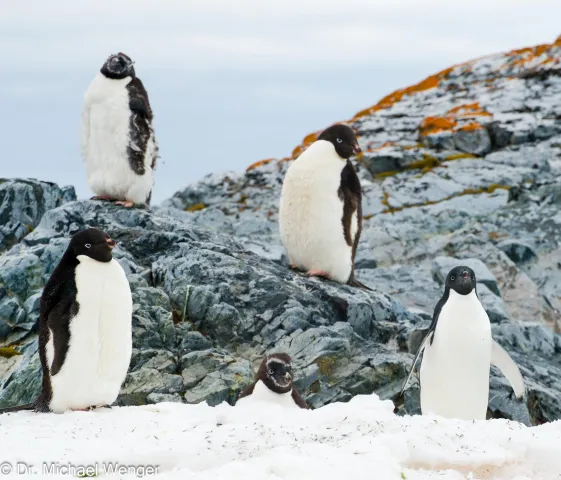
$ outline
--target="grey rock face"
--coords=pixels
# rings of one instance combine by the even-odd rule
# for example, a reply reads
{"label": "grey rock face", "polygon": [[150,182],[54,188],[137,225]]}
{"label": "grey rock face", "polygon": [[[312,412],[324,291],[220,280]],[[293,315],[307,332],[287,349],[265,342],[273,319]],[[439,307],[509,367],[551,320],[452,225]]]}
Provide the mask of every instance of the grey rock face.
{"label": "grey rock face", "polygon": [[[532,62],[524,53],[501,54],[454,67],[405,90],[394,93],[348,122],[358,133],[364,154],[355,164],[363,189],[363,230],[357,254],[356,276],[373,289],[373,293],[304,276],[288,269],[278,230],[278,202],[283,179],[292,158],[260,162],[242,173],[213,174],[179,192],[152,210],[122,208],[97,202],[72,202],[33,208],[41,222],[32,233],[3,224],[13,236],[11,248],[0,256],[0,342],[21,354],[0,362],[0,407],[32,399],[40,386],[34,327],[41,291],[73,233],[87,225],[103,228],[120,243],[114,254],[127,273],[133,293],[133,354],[130,370],[118,401],[121,405],[164,401],[233,403],[240,390],[252,381],[253,372],[266,352],[285,351],[294,358],[298,388],[312,408],[373,392],[395,401],[399,413],[419,413],[419,386],[414,380],[400,400],[397,395],[428,327],[449,269],[463,263],[473,268],[478,278],[478,294],[492,322],[493,335],[520,366],[528,388],[528,400],[522,404],[510,397],[511,387],[494,367],[491,373],[488,417],[503,417],[536,424],[561,418],[561,134],[561,83],[551,67],[561,54],[561,44],[553,44]],[[312,134],[296,151],[301,151],[315,138]]]}
{"label": "grey rock face", "polygon": [[70,187],[59,188],[56,184],[29,179],[8,179],[0,178],[0,251],[11,248],[35,228],[46,211],[76,199],[74,188]]}
{"label": "grey rock face", "polygon": [[497,245],[511,260],[517,264],[522,264],[533,260],[537,258],[537,255],[533,249],[528,245],[522,242],[514,240],[506,240],[501,242]]}

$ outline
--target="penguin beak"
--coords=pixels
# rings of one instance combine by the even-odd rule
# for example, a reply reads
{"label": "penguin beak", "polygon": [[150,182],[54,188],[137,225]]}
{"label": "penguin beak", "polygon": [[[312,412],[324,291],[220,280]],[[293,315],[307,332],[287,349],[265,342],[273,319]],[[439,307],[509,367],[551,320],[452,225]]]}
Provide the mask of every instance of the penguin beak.
{"label": "penguin beak", "polygon": [[357,155],[363,151],[361,149],[358,144],[359,143],[355,144],[354,143],[353,150],[354,154]]}
{"label": "penguin beak", "polygon": [[110,249],[112,249],[116,246],[116,242],[113,240],[109,238],[106,241],[106,242]]}
{"label": "penguin beak", "polygon": [[469,277],[469,273],[466,271],[464,271],[462,275],[464,279],[468,279]]}

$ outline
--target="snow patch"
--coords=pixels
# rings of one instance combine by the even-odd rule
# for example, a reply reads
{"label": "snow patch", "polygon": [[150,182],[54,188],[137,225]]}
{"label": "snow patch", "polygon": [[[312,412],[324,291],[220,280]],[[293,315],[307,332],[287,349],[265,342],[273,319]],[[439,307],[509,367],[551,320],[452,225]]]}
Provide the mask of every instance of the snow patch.
{"label": "snow patch", "polygon": [[[76,465],[98,465],[100,473],[108,461],[121,465],[158,466],[157,478],[200,480],[220,479],[237,480],[308,480],[353,479],[409,480],[428,479],[457,480],[558,480],[561,470],[561,421],[531,428],[508,420],[465,422],[430,416],[397,417],[393,413],[393,403],[382,401],[374,394],[354,397],[349,403],[335,403],[313,411],[286,408],[280,405],[245,402],[235,408],[225,403],[215,407],[171,403],[97,410],[92,412],[71,412],[59,415],[24,412],[0,416],[0,442],[2,446],[2,460],[14,464],[19,461],[32,465],[35,473],[41,474],[42,461]],[[120,478],[135,478],[130,474]]]}

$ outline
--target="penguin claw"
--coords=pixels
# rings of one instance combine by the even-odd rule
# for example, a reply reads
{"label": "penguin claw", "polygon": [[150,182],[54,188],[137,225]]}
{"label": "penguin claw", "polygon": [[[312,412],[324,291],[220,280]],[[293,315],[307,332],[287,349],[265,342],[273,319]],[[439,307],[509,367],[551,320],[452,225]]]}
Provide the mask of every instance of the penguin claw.
{"label": "penguin claw", "polygon": [[130,208],[134,206],[134,203],[130,201],[116,201],[115,203],[116,205],[120,205],[126,208]]}
{"label": "penguin claw", "polygon": [[310,277],[316,276],[319,277],[323,277],[327,279],[330,279],[330,275],[327,273],[321,270],[317,269],[311,269],[307,272],[307,276]]}

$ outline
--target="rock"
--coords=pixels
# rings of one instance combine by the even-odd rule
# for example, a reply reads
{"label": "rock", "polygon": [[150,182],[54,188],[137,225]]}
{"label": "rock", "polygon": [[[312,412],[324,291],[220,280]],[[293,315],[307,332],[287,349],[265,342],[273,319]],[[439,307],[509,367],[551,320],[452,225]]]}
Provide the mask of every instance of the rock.
{"label": "rock", "polygon": [[17,349],[21,352],[21,361],[17,364],[16,368],[10,371],[7,376],[1,379],[0,388],[0,408],[23,404],[31,403],[37,397],[41,390],[41,365],[38,353],[38,344],[37,339],[33,339],[22,347]]}
{"label": "rock", "polygon": [[182,390],[181,376],[177,375],[167,374],[153,368],[146,367],[134,372],[129,373],[119,395],[118,402],[121,405],[129,405],[146,404],[148,401],[148,396],[152,394],[176,394]]}
{"label": "rock", "polygon": [[491,152],[491,139],[486,128],[475,128],[477,129],[459,130],[455,135],[455,145],[458,150],[480,156],[483,156]]}
{"label": "rock", "polygon": [[37,226],[45,212],[76,199],[74,188],[70,187],[59,188],[56,184],[29,179],[10,179],[0,178],[0,252],[4,249],[8,249],[21,240]]}
{"label": "rock", "polygon": [[537,255],[533,249],[528,245],[523,242],[515,240],[505,240],[497,244],[497,247],[501,249],[511,260],[517,264],[522,264],[533,260],[537,258]]}
{"label": "rock", "polygon": [[472,269],[476,275],[477,283],[484,284],[491,292],[500,297],[500,293],[496,278],[481,260],[474,258],[465,258],[459,259],[451,257],[437,257],[433,262],[432,269],[433,277],[443,285],[450,270],[457,266],[464,265]]}
{"label": "rock", "polygon": [[505,303],[502,298],[498,296],[489,289],[486,284],[482,283],[478,285],[477,290],[478,296],[488,316],[491,323],[499,323],[503,321],[509,321],[509,316],[507,312]]}

